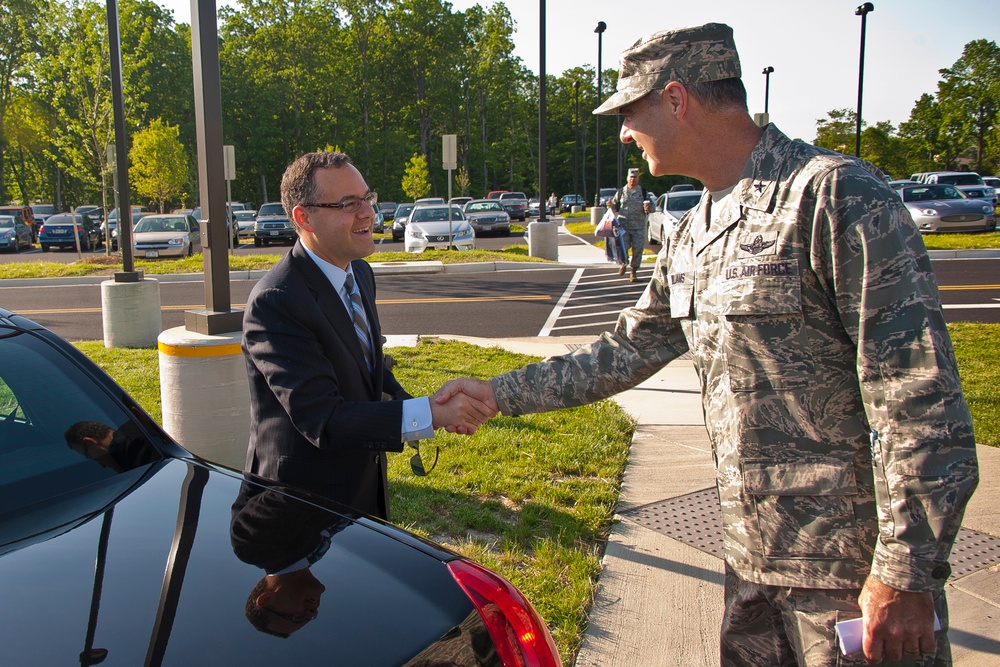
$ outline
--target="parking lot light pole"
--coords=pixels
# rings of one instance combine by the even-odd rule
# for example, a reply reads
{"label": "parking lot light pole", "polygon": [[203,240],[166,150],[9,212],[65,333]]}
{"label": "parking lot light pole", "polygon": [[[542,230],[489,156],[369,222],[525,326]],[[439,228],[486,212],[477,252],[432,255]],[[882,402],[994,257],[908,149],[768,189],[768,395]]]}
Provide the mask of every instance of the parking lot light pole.
{"label": "parking lot light pole", "polygon": [[765,75],[765,107],[764,111],[765,115],[769,113],[769,80],[770,74],[774,72],[774,66],[768,66],[763,69],[762,73]]}
{"label": "parking lot light pole", "polygon": [[855,14],[861,16],[860,54],[858,88],[858,96],[856,120],[856,139],[855,156],[860,158],[861,140],[862,110],[863,80],[865,44],[867,14],[874,10],[874,6],[871,2],[867,2],[857,7]]}
{"label": "parking lot light pole", "polygon": [[[600,21],[593,32],[598,33],[597,77],[597,104],[600,105],[602,101],[602,36],[607,27],[605,22]],[[600,114],[595,117],[597,142],[595,147],[596,159],[595,206],[599,205],[600,189],[600,144],[601,140],[600,131]]]}

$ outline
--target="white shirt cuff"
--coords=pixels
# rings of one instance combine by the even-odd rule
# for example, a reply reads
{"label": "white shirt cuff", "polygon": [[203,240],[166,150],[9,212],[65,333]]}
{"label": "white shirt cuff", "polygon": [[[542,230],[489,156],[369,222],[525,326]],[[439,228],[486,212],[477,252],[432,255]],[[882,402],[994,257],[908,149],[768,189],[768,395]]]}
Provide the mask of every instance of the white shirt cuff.
{"label": "white shirt cuff", "polygon": [[403,413],[401,441],[406,442],[434,437],[433,421],[430,406],[429,397],[425,396],[403,400]]}

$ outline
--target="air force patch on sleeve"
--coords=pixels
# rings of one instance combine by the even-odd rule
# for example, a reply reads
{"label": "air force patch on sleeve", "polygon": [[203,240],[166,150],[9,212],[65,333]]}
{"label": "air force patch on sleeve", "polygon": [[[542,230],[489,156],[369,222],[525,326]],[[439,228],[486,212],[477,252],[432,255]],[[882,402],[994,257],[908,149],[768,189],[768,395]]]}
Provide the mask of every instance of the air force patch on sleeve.
{"label": "air force patch on sleeve", "polygon": [[777,251],[777,232],[744,232],[739,239],[739,250],[738,257],[742,259],[770,255],[775,255]]}

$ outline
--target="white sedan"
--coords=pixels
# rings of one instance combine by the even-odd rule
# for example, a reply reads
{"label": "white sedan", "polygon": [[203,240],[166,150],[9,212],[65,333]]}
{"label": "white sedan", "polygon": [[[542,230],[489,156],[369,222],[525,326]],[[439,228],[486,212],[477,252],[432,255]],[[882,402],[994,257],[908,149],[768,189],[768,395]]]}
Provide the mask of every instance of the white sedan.
{"label": "white sedan", "polygon": [[191,215],[148,215],[139,220],[133,231],[133,250],[136,258],[154,259],[168,257],[186,257],[192,255],[195,250],[201,251],[200,231],[197,220]]}
{"label": "white sedan", "polygon": [[[474,230],[459,206],[439,205],[418,205],[411,212],[404,236],[404,248],[406,252],[419,253],[428,248],[443,249],[471,250],[475,248]],[[449,223],[449,207],[451,212],[451,219]]]}
{"label": "white sedan", "polygon": [[686,212],[698,203],[702,195],[702,191],[672,191],[662,195],[657,199],[653,212],[647,216],[647,239],[650,244],[661,244],[668,240],[680,219]]}

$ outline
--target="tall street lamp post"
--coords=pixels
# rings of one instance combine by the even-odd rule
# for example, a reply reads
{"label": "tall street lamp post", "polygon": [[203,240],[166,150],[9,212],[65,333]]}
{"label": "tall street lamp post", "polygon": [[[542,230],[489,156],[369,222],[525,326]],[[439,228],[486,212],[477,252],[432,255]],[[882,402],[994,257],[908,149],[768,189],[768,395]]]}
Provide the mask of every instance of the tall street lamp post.
{"label": "tall street lamp post", "polygon": [[579,192],[578,183],[578,167],[579,163],[578,159],[579,147],[579,94],[580,80],[574,81],[574,106],[575,110],[574,115],[574,146],[573,169],[573,192]]}
{"label": "tall street lamp post", "polygon": [[763,69],[762,73],[765,75],[765,106],[764,113],[768,115],[769,109],[769,80],[770,74],[774,72],[773,66],[768,66]]}
{"label": "tall street lamp post", "polygon": [[[593,32],[598,34],[597,78],[597,105],[601,104],[602,100],[602,36],[607,27],[605,22],[600,21]],[[600,130],[600,115],[596,115],[596,129],[597,141],[595,149],[596,157],[595,206],[600,204],[600,145],[601,141]]]}
{"label": "tall street lamp post", "polygon": [[856,141],[855,156],[860,158],[861,138],[862,112],[862,103],[864,60],[865,46],[866,24],[867,14],[874,10],[874,6],[871,2],[867,2],[857,7],[855,14],[861,16],[860,57],[859,67],[858,96],[856,120]]}

